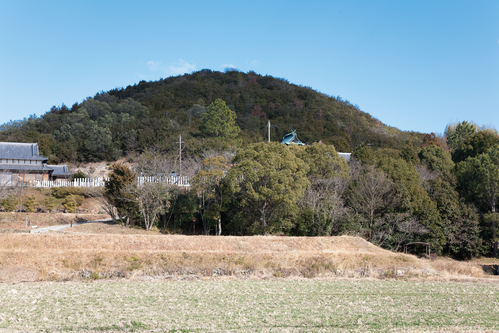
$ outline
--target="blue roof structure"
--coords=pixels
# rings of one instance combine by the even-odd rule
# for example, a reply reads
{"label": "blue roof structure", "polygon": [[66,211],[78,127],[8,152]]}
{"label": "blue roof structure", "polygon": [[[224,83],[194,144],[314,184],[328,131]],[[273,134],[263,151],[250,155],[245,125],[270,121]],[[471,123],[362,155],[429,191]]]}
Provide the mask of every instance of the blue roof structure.
{"label": "blue roof structure", "polygon": [[291,133],[287,134],[284,136],[282,141],[281,144],[287,144],[285,145],[296,144],[301,146],[306,145],[298,139],[296,132],[296,130],[293,130]]}

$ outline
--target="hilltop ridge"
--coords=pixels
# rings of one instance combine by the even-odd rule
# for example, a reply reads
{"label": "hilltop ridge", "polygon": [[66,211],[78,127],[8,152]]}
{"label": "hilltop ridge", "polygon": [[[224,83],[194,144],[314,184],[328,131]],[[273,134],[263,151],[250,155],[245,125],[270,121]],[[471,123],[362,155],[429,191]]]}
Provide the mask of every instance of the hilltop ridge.
{"label": "hilltop ridge", "polygon": [[201,116],[215,99],[222,99],[237,115],[236,123],[240,127],[239,142],[245,144],[267,140],[267,122],[271,121],[271,141],[280,141],[284,135],[295,129],[301,140],[309,144],[320,140],[325,143],[334,144],[338,151],[348,152],[363,143],[380,148],[402,148],[408,140],[419,146],[424,134],[415,132],[404,132],[387,125],[340,97],[327,96],[310,88],[292,84],[284,79],[260,75],[253,72],[246,73],[235,71],[218,72],[205,69],[194,73],[149,82],[143,81],[126,87],[98,93],[94,96],[72,106],[54,106],[45,115],[3,125],[0,129],[0,141],[13,142],[38,142],[41,154],[50,158],[50,162],[88,162],[118,159],[133,151],[139,152],[152,147],[166,152],[176,150],[179,134],[185,141],[186,154],[199,155],[205,147],[212,148],[207,142],[208,138],[200,130]]}

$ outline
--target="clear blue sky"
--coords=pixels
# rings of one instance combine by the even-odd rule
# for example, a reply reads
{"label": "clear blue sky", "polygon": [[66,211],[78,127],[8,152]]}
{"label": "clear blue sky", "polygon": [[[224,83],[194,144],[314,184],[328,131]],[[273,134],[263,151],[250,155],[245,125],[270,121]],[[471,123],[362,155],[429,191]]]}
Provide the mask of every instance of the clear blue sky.
{"label": "clear blue sky", "polygon": [[442,133],[448,123],[467,120],[499,129],[499,0],[359,1],[271,1],[123,1],[21,1],[0,0],[0,123],[21,119],[32,114],[42,115],[54,105],[71,105],[102,91],[203,69],[222,70],[229,67],[287,79],[292,83],[310,87],[328,95],[340,96],[386,124],[405,130]]}

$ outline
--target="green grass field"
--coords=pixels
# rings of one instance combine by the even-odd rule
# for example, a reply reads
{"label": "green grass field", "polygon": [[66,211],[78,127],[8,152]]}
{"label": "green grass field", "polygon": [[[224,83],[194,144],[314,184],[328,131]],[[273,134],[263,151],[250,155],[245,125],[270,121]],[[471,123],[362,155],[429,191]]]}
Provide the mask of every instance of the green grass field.
{"label": "green grass field", "polygon": [[499,284],[489,283],[420,282],[390,281],[303,281],[278,280],[274,281],[162,281],[139,282],[43,283],[0,284],[0,332],[185,332],[404,332],[432,332],[436,331],[455,332],[468,331],[489,332],[499,329]]}

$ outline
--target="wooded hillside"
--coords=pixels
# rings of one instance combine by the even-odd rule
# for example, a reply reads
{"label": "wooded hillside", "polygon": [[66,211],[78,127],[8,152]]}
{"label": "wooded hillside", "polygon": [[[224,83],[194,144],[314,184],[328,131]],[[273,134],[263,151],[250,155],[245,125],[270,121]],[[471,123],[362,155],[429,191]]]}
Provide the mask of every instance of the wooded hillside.
{"label": "wooded hillside", "polygon": [[387,126],[340,97],[331,97],[309,88],[291,84],[285,79],[259,75],[253,72],[245,73],[234,71],[219,72],[208,70],[202,70],[194,73],[150,82],[142,81],[135,85],[100,93],[72,106],[55,106],[44,115],[2,125],[0,129],[0,141],[21,142],[38,142],[41,154],[50,158],[50,162],[78,162],[114,160],[132,151],[141,151],[153,147],[167,152],[176,148],[179,134],[185,141],[186,154],[199,155],[203,149],[218,144],[206,141],[210,137],[200,129],[202,116],[208,106],[217,99],[222,99],[237,116],[236,124],[241,128],[239,138],[241,143],[252,143],[267,140],[267,121],[271,121],[271,140],[280,141],[285,134],[296,129],[302,142],[311,143],[321,140],[334,145],[338,151],[348,152],[363,143],[382,148],[402,148],[408,140],[417,145],[421,143],[423,135],[415,132],[403,132],[395,128]]}
{"label": "wooded hillside", "polygon": [[[6,124],[0,130],[0,141],[38,142],[41,154],[56,162],[114,161],[126,155],[132,167],[115,163],[102,196],[110,215],[124,218],[121,222],[145,226],[145,230],[157,227],[169,232],[191,233],[196,227],[206,235],[239,235],[272,234],[302,236],[358,235],[379,246],[397,251],[410,242],[424,242],[431,245],[432,253],[446,254],[461,258],[498,254],[499,138],[497,131],[465,121],[447,126],[444,139],[435,135],[401,131],[387,126],[339,97],[330,97],[307,88],[290,84],[286,80],[236,71],[218,72],[202,71],[99,93],[72,107],[54,107],[44,115]],[[168,175],[172,172],[190,173],[192,188],[185,190],[159,183],[136,184],[136,176]],[[295,129],[306,146],[288,146],[279,144],[283,135]],[[17,197],[11,194],[0,201],[2,209],[9,212]],[[353,152],[349,165],[336,152]],[[179,162],[179,134],[183,140],[182,169]],[[270,144],[266,139],[268,120],[272,123]],[[424,247],[420,246],[415,252],[423,253]]]}

